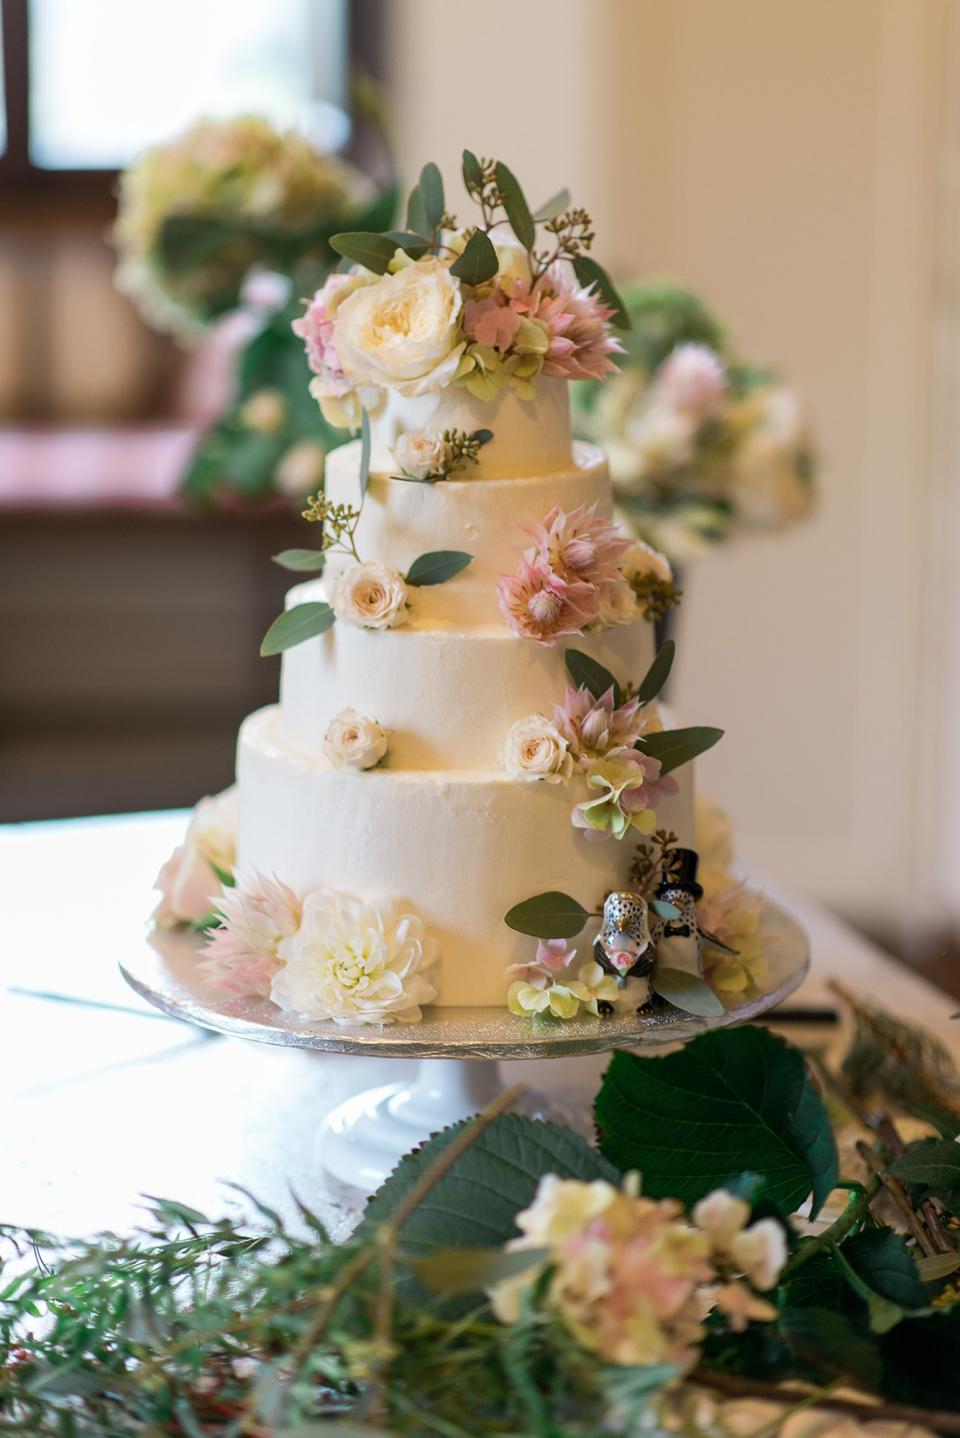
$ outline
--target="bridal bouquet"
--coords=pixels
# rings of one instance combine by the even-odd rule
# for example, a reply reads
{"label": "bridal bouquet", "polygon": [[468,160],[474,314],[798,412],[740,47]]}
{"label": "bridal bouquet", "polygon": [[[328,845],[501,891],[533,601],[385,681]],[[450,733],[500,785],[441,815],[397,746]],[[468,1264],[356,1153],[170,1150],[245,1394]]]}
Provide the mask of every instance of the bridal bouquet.
{"label": "bridal bouquet", "polygon": [[121,1438],[128,1433],[198,1438],[442,1435],[447,1438],[586,1438],[601,1434],[735,1438],[922,1438],[960,1431],[960,1076],[931,1036],[853,999],[854,1039],[840,1067],[809,1069],[801,1052],[761,1027],[712,1031],[662,1058],[614,1054],[595,1101],[596,1148],[571,1129],[508,1112],[517,1091],[504,1093],[484,1114],[445,1130],[399,1162],[346,1242],[332,1243],[312,1210],[295,1200],[292,1223],[263,1205],[253,1227],[208,1218],[183,1204],[151,1199],[145,1231],[78,1242],[0,1225],[0,1431],[46,1438]]}
{"label": "bridal bouquet", "polygon": [[671,284],[632,282],[620,287],[632,324],[616,374],[604,384],[584,383],[574,386],[575,415],[581,435],[602,444],[608,453],[617,501],[639,537],[680,561],[712,544],[738,535],[777,529],[805,515],[813,501],[815,461],[805,417],[796,393],[772,370],[749,365],[736,358],[719,323],[695,295]]}
{"label": "bridal bouquet", "polygon": [[300,296],[314,291],[338,260],[328,241],[346,226],[387,224],[394,201],[351,164],[319,150],[297,131],[280,132],[261,117],[199,120],[179,136],[146,152],[121,178],[113,238],[118,256],[116,282],[152,327],[186,340],[199,338],[221,315],[246,312],[245,339],[237,360],[234,396],[225,412],[203,439],[183,482],[186,495],[201,503],[227,492],[250,500],[281,492],[299,498],[321,486],[325,453],[342,438],[318,416],[305,391],[310,372],[289,325],[301,311]]}

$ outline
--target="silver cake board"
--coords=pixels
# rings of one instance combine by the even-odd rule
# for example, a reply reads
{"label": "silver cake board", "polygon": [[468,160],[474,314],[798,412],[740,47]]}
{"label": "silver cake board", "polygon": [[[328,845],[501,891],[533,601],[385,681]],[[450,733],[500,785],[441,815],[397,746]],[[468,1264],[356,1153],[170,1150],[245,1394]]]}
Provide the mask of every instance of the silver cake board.
{"label": "silver cake board", "polygon": [[[331,1111],[322,1122],[321,1160],[328,1173],[340,1182],[369,1193],[380,1185],[402,1156],[432,1134],[484,1108],[502,1089],[498,1061],[593,1055],[621,1048],[646,1050],[685,1042],[710,1029],[745,1023],[775,1008],[801,984],[809,966],[808,943],[802,927],[780,906],[766,904],[763,922],[767,980],[745,994],[723,996],[724,1014],[702,1019],[672,1009],[562,1021],[517,1018],[504,1008],[427,1007],[420,1023],[377,1026],[301,1021],[264,998],[231,996],[216,985],[201,963],[205,945],[200,935],[182,931],[153,931],[120,971],[134,990],[167,1015],[229,1036],[287,1047],[365,1057],[418,1060],[412,1080],[363,1091]],[[528,1095],[525,1111],[550,1117],[550,1104]]]}

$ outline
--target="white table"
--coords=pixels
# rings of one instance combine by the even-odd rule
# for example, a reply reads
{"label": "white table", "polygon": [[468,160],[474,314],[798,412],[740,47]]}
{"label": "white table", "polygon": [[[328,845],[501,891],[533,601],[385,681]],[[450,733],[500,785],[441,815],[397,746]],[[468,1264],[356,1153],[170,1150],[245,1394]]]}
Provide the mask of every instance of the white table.
{"label": "white table", "polygon": [[[317,1055],[212,1036],[163,1018],[129,990],[116,968],[147,923],[152,878],[184,831],[185,813],[165,813],[0,827],[0,970],[6,991],[0,995],[0,1220],[77,1234],[110,1228],[124,1230],[138,1222],[139,1194],[177,1198],[206,1212],[222,1214],[229,1205],[250,1206],[224,1183],[236,1182],[289,1215],[292,1189],[336,1228],[340,1212],[321,1181],[314,1148],[318,1119],[327,1108],[371,1083],[388,1082],[403,1070],[397,1062]],[[813,972],[790,1005],[833,1004],[824,984],[832,976],[930,1029],[960,1053],[960,1025],[949,1020],[958,1004],[886,955],[820,908],[775,894],[806,926],[811,938]],[[607,1060],[601,1056],[506,1064],[506,1075],[572,1102],[593,1092]],[[795,1042],[839,1042],[838,1030],[784,1029]]]}

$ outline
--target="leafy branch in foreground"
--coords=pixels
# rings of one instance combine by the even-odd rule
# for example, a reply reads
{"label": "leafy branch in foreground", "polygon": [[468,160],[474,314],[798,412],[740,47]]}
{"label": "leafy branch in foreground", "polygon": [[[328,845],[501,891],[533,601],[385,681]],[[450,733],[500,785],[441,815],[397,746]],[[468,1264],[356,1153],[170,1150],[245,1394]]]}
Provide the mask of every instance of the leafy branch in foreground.
{"label": "leafy branch in foreground", "polygon": [[[383,1433],[471,1438],[581,1437],[609,1426],[621,1431],[681,1431],[693,1438],[727,1438],[725,1403],[746,1396],[780,1403],[786,1412],[823,1407],[872,1421],[887,1417],[960,1434],[960,1259],[955,1144],[936,1137],[904,1142],[878,1079],[866,1109],[840,1069],[817,1063],[818,1077],[860,1124],[863,1173],[840,1180],[825,1104],[800,1052],[762,1029],[714,1032],[661,1059],[615,1055],[598,1095],[599,1153],[571,1130],[506,1113],[517,1092],[506,1093],[484,1115],[446,1130],[400,1162],[348,1242],[335,1246],[311,1211],[301,1204],[296,1232],[264,1206],[256,1232],[165,1200],[151,1200],[145,1231],[75,1243],[9,1227],[0,1229],[0,1430],[54,1438],[119,1438],[153,1432],[178,1438]],[[711,1317],[681,1334],[658,1306],[657,1263],[682,1236],[684,1302],[712,1266]],[[587,1310],[576,1279],[582,1226],[590,1225],[593,1275],[606,1273],[618,1300],[606,1306],[602,1284]],[[810,1191],[818,1205],[835,1185],[847,1200],[820,1229],[800,1224],[789,1212]],[[628,1234],[644,1232],[644,1264],[632,1272]],[[643,1170],[642,1196],[625,1169]],[[838,1382],[873,1396],[832,1392]],[[897,1021],[872,1009],[881,1030]]]}

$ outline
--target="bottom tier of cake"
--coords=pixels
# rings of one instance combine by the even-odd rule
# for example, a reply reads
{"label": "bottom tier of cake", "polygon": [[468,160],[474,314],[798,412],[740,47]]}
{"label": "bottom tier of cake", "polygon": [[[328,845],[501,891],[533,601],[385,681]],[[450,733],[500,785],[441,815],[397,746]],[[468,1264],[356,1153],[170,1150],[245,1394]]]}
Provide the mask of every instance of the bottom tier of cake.
{"label": "bottom tier of cake", "polygon": [[[278,706],[253,713],[241,727],[238,755],[239,815],[239,868],[280,878],[299,891],[323,888],[342,890],[367,900],[394,899],[409,905],[441,947],[438,1003],[455,1006],[504,1004],[509,981],[506,966],[532,959],[536,941],[513,931],[504,923],[504,914],[517,903],[547,890],[562,890],[591,910],[599,907],[607,890],[626,886],[639,835],[620,841],[590,842],[571,824],[572,792],[561,785],[520,783],[499,770],[417,771],[383,768],[360,774],[331,768],[324,760],[296,749],[284,734]],[[693,842],[693,765],[676,771],[679,793],[658,805],[658,823],[676,832],[682,844]],[[580,941],[586,959],[594,925],[589,925]]]}

